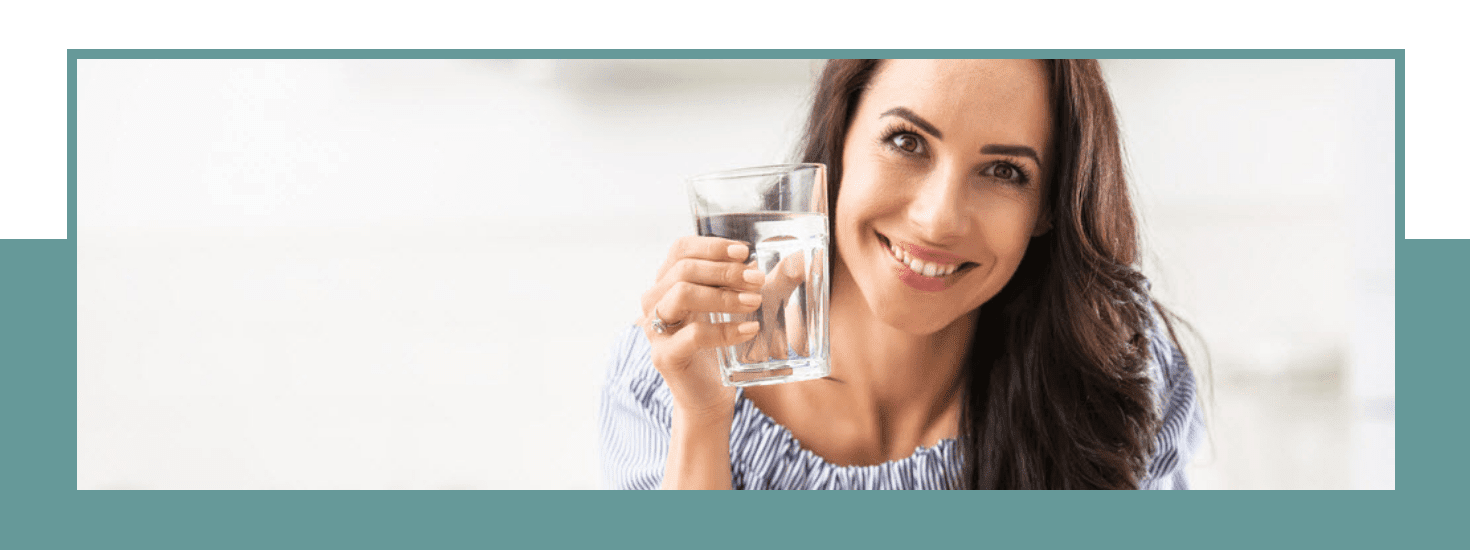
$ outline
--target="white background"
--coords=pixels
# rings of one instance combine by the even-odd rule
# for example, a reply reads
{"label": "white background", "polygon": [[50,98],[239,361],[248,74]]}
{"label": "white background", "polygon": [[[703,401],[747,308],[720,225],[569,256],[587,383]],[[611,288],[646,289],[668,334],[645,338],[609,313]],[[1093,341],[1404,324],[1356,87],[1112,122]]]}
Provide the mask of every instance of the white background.
{"label": "white background", "polygon": [[[787,160],[803,115],[814,64],[803,61],[658,62],[454,61],[206,61],[86,60],[78,61],[78,488],[589,488],[597,485],[593,419],[598,385],[612,337],[637,314],[636,303],[671,240],[691,229],[681,179],[697,172]],[[1192,468],[1197,486],[1229,488],[1393,487],[1393,178],[1393,61],[1109,61],[1104,63],[1115,96],[1150,256],[1145,266],[1161,298],[1194,325],[1207,348],[1191,347],[1205,386],[1212,440]]]}
{"label": "white background", "polygon": [[6,101],[0,103],[5,129],[0,139],[0,239],[66,238],[65,51],[70,48],[1135,48],[1406,49],[1405,145],[1405,235],[1409,238],[1470,238],[1470,217],[1463,215],[1470,193],[1460,159],[1470,112],[1462,106],[1467,74],[1456,69],[1464,50],[1460,19],[1447,16],[1444,2],[1417,0],[1398,1],[1389,9],[1346,10],[1332,3],[1242,0],[1222,6],[1155,0],[1053,0],[1038,8],[943,2],[925,9],[840,9],[786,0],[747,0],[738,7],[692,9],[672,0],[627,0],[615,3],[558,0],[511,4],[421,0],[412,11],[331,0],[257,0],[244,7],[228,3],[203,4],[182,0],[137,0],[125,3],[78,0],[14,5],[7,20],[20,22],[1,37],[0,61],[7,69]]}

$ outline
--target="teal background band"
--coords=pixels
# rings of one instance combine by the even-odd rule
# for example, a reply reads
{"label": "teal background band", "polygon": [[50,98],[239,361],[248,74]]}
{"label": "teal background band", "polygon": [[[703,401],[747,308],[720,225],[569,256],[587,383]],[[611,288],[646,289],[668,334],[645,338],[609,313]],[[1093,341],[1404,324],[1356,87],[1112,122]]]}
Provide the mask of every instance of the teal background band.
{"label": "teal background band", "polygon": [[1298,49],[1294,50],[1264,49],[1176,50],[1125,49],[1047,49],[973,50],[906,49],[786,50],[746,49],[716,50],[661,50],[647,49],[591,50],[570,49],[472,50],[411,49],[403,50],[345,49],[294,50],[290,49],[201,50],[165,49],[130,49],[98,50],[70,50],[73,59],[749,59],[902,58],[1015,58],[1192,59],[1403,59],[1403,50],[1383,49]]}
{"label": "teal background band", "polygon": [[[810,544],[840,548],[849,546],[1132,545],[1142,543],[1236,547],[1263,543],[1389,547],[1442,540],[1459,519],[1457,459],[1464,456],[1456,391],[1467,386],[1462,343],[1470,334],[1463,312],[1470,310],[1470,291],[1463,282],[1470,271],[1470,242],[1403,239],[1405,50],[305,50],[265,50],[72,50],[68,52],[68,240],[0,240],[0,422],[4,423],[6,471],[0,515],[10,548],[470,547],[741,546]],[[643,493],[528,491],[76,491],[76,349],[77,60],[130,59],[722,58],[729,59],[825,57],[1061,57],[1164,59],[1395,59],[1397,68],[1397,311],[1397,363],[1407,375],[1399,380],[1399,402],[1404,403],[1396,491],[1352,492],[1010,493]]]}

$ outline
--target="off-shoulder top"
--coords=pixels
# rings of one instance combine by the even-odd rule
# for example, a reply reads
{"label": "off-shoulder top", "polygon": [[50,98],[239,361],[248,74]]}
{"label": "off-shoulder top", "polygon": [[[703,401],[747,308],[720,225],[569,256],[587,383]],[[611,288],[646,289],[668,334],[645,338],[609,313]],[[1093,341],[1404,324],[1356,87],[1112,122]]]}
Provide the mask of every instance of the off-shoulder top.
{"label": "off-shoulder top", "polygon": [[[741,391],[737,391],[734,422],[729,437],[733,488],[739,489],[943,489],[962,462],[956,439],[945,439],[930,447],[918,447],[911,456],[875,465],[847,466],[833,465],[806,448],[784,427],[758,409]],[[611,354],[599,407],[599,446],[604,487],[620,489],[657,489],[661,484],[671,437],[672,396],[660,373],[651,364],[651,345],[640,327],[631,325],[622,332]],[[1165,331],[1151,331],[1151,357],[1149,370],[1163,419],[1141,489],[1187,489],[1184,467],[1203,440],[1204,428],[1202,412],[1198,404],[1194,375]]]}

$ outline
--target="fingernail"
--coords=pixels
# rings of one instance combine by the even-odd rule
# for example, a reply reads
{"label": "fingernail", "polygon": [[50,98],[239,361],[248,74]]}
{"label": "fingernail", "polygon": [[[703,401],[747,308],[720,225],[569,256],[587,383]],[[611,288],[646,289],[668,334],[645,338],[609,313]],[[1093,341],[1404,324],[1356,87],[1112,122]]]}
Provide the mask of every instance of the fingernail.
{"label": "fingernail", "polygon": [[750,292],[743,292],[739,294],[739,301],[748,306],[757,306],[761,301],[761,294]]}
{"label": "fingernail", "polygon": [[759,330],[759,322],[755,321],[747,321],[749,322],[744,322],[737,326],[738,332],[742,334],[753,334]]}
{"label": "fingernail", "polygon": [[756,269],[744,270],[743,277],[746,282],[753,284],[758,284],[762,283],[765,277],[763,271]]}
{"label": "fingernail", "polygon": [[732,244],[727,248],[727,252],[732,259],[737,260],[743,260],[748,256],[749,250],[747,246],[742,244]]}

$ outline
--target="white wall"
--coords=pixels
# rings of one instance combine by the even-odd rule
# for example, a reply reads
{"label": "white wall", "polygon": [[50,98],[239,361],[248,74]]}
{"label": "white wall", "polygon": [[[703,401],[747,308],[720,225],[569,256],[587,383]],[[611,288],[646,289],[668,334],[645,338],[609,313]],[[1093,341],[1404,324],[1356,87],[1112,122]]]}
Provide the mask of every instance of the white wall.
{"label": "white wall", "polygon": [[[704,171],[788,160],[815,66],[807,61],[207,61],[81,60],[78,71],[78,487],[83,488],[588,488],[596,486],[594,407],[612,335],[637,314],[637,301],[671,240],[691,229],[682,178]],[[1214,360],[1206,378],[1246,387],[1302,378],[1343,380],[1349,414],[1364,399],[1389,400],[1387,484],[1392,485],[1393,74],[1391,62],[1110,61],[1105,64],[1117,100],[1152,255],[1146,267],[1162,297],[1199,328]],[[1205,486],[1290,486],[1301,470],[1291,462],[1258,472],[1257,455],[1280,450],[1248,428],[1221,424],[1199,476]],[[1370,462],[1329,450],[1383,436],[1383,430],[1359,437],[1308,424],[1302,431],[1329,433],[1321,447],[1296,453],[1309,462],[1320,455],[1344,472]],[[1222,398],[1213,416],[1276,419],[1294,413]],[[1324,485],[1382,484],[1382,452],[1362,475],[1323,478]]]}
{"label": "white wall", "polygon": [[[1160,291],[1183,304],[1212,339],[1211,352],[1217,360],[1267,374],[1305,368],[1307,357],[1330,353],[1361,356],[1354,370],[1358,393],[1393,396],[1392,324],[1394,189],[1393,62],[1389,60],[1176,61],[1108,61],[1106,65],[1121,116],[1129,162],[1154,258],[1148,266],[1161,277]],[[1364,301],[1387,291],[1385,338],[1352,338],[1356,325],[1375,322],[1361,317]]]}
{"label": "white wall", "polygon": [[1206,394],[1212,436],[1193,473],[1203,486],[1258,488],[1392,488],[1394,484],[1394,76],[1392,60],[1156,60],[1104,62],[1123,126],[1125,147],[1151,255],[1145,265],[1162,297],[1194,326],[1207,345],[1192,355],[1211,392]]}

